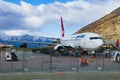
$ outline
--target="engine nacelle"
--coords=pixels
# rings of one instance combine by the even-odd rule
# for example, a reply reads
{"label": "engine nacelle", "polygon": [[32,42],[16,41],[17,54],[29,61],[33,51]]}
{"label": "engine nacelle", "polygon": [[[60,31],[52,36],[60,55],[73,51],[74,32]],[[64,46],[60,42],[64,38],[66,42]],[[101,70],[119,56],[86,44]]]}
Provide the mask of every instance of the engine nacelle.
{"label": "engine nacelle", "polygon": [[64,46],[59,44],[60,45],[56,45],[54,48],[54,50],[60,51],[64,51]]}

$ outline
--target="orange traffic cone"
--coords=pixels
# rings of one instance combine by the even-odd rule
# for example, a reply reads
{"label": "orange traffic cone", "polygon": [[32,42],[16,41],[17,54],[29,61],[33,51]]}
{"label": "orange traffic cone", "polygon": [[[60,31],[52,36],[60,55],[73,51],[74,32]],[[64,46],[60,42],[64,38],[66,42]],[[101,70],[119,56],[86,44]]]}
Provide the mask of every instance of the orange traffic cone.
{"label": "orange traffic cone", "polygon": [[84,57],[82,57],[81,61],[81,65],[84,66],[88,65],[87,59]]}

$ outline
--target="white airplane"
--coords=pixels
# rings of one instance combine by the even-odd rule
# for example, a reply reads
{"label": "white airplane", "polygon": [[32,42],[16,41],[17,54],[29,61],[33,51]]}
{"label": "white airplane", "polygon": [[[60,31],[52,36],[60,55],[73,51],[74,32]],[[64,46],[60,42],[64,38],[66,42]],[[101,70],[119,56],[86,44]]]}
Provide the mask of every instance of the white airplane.
{"label": "white airplane", "polygon": [[65,33],[64,28],[62,17],[61,18],[61,22],[62,34],[62,38],[60,40],[60,44],[57,44],[54,49],[57,50],[60,48],[64,48],[65,46],[68,47],[77,48],[81,48],[85,50],[85,51],[90,50],[92,51],[98,48],[103,45],[104,42],[103,41],[102,37],[95,33],[89,32],[79,34],[75,34],[68,36],[69,37],[64,36],[64,31]]}

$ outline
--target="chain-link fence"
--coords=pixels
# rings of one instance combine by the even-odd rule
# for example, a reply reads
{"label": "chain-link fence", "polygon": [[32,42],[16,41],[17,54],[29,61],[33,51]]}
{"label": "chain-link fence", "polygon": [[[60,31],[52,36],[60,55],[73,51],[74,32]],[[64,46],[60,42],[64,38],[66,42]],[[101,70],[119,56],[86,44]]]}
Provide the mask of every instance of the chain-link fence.
{"label": "chain-link fence", "polygon": [[53,55],[53,51],[49,50],[47,52],[45,51],[40,51],[32,52],[34,51],[20,49],[15,52],[16,56],[17,54],[18,61],[7,61],[5,55],[6,55],[6,51],[2,49],[0,51],[0,73],[9,72],[62,72],[67,71],[72,72],[89,71],[109,71],[113,70],[116,71],[120,71],[120,63],[116,63],[112,61],[111,62],[111,57],[105,57],[107,56],[103,53],[96,53],[96,56],[88,55],[84,56],[80,55],[75,56],[73,55],[69,56],[71,55]]}

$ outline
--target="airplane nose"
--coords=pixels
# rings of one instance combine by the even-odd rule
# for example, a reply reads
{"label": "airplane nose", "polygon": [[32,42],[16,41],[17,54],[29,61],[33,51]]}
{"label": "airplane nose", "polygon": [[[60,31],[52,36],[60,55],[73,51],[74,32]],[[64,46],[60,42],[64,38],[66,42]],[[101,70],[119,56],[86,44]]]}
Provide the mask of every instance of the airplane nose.
{"label": "airplane nose", "polygon": [[98,45],[101,46],[104,44],[103,40],[99,40],[101,41],[98,41]]}

